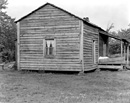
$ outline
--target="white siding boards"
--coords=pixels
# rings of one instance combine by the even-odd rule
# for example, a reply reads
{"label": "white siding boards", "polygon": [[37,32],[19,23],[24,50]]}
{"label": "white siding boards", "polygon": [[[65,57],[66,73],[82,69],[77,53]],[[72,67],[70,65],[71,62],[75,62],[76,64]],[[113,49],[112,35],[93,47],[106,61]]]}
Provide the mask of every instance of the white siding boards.
{"label": "white siding boards", "polygon": [[[82,72],[90,70],[95,69],[97,64],[98,50],[98,30],[94,27],[91,26],[86,23],[81,19],[66,11],[55,6],[51,4],[48,3],[24,17],[17,22],[18,31],[17,32],[17,45],[18,67],[19,69],[34,70],[45,70],[66,71],[77,71]],[[93,59],[93,40],[95,45],[96,60]],[[50,46],[50,41],[51,43],[52,41],[52,46]],[[46,48],[46,45],[48,45],[49,48]],[[50,50],[52,52],[53,50],[53,53],[49,53]],[[53,47],[52,51],[50,47]],[[49,55],[52,54],[54,55]]]}

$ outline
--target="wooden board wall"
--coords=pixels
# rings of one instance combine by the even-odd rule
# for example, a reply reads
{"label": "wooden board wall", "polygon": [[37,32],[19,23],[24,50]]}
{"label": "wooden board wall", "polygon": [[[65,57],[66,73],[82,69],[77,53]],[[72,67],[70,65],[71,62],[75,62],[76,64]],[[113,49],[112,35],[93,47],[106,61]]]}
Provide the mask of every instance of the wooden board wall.
{"label": "wooden board wall", "polygon": [[[35,12],[29,16],[20,21],[20,69],[24,69],[41,70],[62,70],[79,71],[81,70],[80,53],[80,36],[81,32],[80,23],[79,19],[76,18],[50,5],[46,5],[46,6]],[[44,46],[43,41],[46,38],[54,38],[56,42],[56,54],[53,59],[49,59],[44,57],[43,50],[44,52],[43,44]]]}
{"label": "wooden board wall", "polygon": [[[83,52],[84,66],[84,71],[87,71],[95,69],[97,66],[98,61],[98,57],[99,53],[98,55],[99,51],[98,53],[99,49],[99,43],[98,45],[99,38],[99,34],[97,29],[89,26],[84,23],[83,28]],[[96,64],[94,64],[93,56],[94,58],[93,51],[93,46],[92,48],[93,44],[93,40],[94,40],[96,45],[95,44],[96,50],[95,49],[96,53]]]}

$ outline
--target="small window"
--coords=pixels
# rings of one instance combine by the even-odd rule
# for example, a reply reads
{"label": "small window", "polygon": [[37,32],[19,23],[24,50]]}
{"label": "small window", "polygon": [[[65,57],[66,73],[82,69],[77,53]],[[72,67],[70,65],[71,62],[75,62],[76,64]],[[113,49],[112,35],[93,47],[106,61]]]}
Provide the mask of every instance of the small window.
{"label": "small window", "polygon": [[54,56],[54,52],[55,46],[54,47],[55,43],[54,45],[54,39],[46,39],[45,42],[45,56],[48,57],[53,57]]}

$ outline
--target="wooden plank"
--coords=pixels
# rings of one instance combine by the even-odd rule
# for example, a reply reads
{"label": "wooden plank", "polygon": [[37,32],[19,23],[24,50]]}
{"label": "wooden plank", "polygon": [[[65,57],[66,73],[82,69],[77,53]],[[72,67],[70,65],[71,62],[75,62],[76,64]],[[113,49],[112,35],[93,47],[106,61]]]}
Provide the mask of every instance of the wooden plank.
{"label": "wooden plank", "polygon": [[47,35],[54,36],[54,34],[57,38],[57,36],[60,37],[79,37],[80,33],[79,32],[75,33],[76,32],[72,33],[47,33],[43,34],[42,32],[38,33],[27,33],[23,35],[24,37],[28,36],[26,37],[30,36],[33,37],[31,36],[35,37],[39,36],[43,37],[41,36],[45,37]]}
{"label": "wooden plank", "polygon": [[[58,26],[62,27],[62,26],[66,27],[67,25],[74,26],[74,27],[79,25],[77,24],[79,23],[72,21],[74,22],[70,21],[65,21],[59,22],[58,20],[52,21],[48,23],[47,21],[36,21],[35,19],[35,22],[26,23],[22,25],[22,28],[27,28],[25,27],[29,28],[32,27],[30,28],[37,27],[43,27],[41,28],[50,26],[54,27],[55,25],[57,27]],[[41,22],[44,24],[39,23]],[[56,23],[55,24],[55,22],[56,22]]]}
{"label": "wooden plank", "polygon": [[52,63],[50,62],[62,63],[62,62],[66,63],[71,62],[80,63],[80,60],[76,59],[55,59],[57,58],[53,59],[49,59],[45,58],[43,60],[43,57],[39,58],[35,58],[34,56],[34,58],[22,57],[21,60],[21,62],[35,62],[33,61],[40,62],[36,60],[40,60],[41,63],[42,61],[44,65],[44,62],[48,62]]}
{"label": "wooden plank", "polygon": [[48,22],[48,23],[53,22],[59,20],[58,22],[60,22],[64,21],[62,22],[67,21],[77,21],[79,20],[72,17],[62,16],[58,15],[60,16],[55,16],[51,17],[53,16],[50,17],[50,15],[48,16],[45,14],[44,16],[38,15],[40,16],[36,15],[37,16],[33,15],[35,16],[28,18],[30,19],[24,19],[24,22],[22,23],[28,23],[33,22],[37,21],[36,22],[40,20],[40,21],[45,22],[49,21]]}
{"label": "wooden plank", "polygon": [[[63,37],[57,39],[57,41],[62,42],[60,41],[64,42],[69,41],[67,42],[71,41],[70,42],[72,41],[79,42],[79,38],[75,37],[73,38],[68,37],[64,38],[66,37],[62,38]],[[27,41],[32,39],[33,40],[41,40],[43,38],[39,37],[20,37],[20,41]],[[52,37],[51,36],[46,36],[46,38],[50,38],[48,37],[55,38],[54,35],[55,35],[54,33]]]}
{"label": "wooden plank", "polygon": [[50,64],[52,65],[47,64],[46,65],[42,64],[44,65],[40,64],[34,65],[30,64],[26,65],[28,64],[23,64],[21,63],[20,67],[30,67],[35,68],[33,67],[38,68],[46,68],[44,69],[49,68],[59,68],[59,66],[61,70],[62,69],[66,70],[68,68],[73,68],[73,69],[77,68],[81,69],[80,66],[81,68],[80,64],[75,64],[77,65],[72,64],[74,65],[68,64],[58,64],[60,65],[56,64]]}
{"label": "wooden plank", "polygon": [[[20,63],[24,65],[37,65],[35,66],[42,65],[49,65],[50,63],[51,62],[47,62],[47,61],[43,63],[41,60],[41,62],[31,61],[21,61]],[[56,65],[54,64],[63,65],[69,65],[67,66],[75,64],[75,67],[77,64],[77,66],[81,64],[78,62],[52,62],[51,65]]]}
{"label": "wooden plank", "polygon": [[124,43],[124,56],[126,59],[125,55],[126,57],[126,45]]}
{"label": "wooden plank", "polygon": [[123,64],[124,66],[126,63],[127,62],[117,61],[115,62],[110,62],[98,63],[101,64],[108,65],[106,64],[111,65],[118,65],[116,64],[121,65]]}
{"label": "wooden plank", "polygon": [[17,68],[19,71],[20,67],[20,37],[19,39],[20,35],[20,22],[18,22],[17,25]]}
{"label": "wooden plank", "polygon": [[124,42],[120,41],[121,45],[121,58],[123,55],[123,43]]}
{"label": "wooden plank", "polygon": [[69,68],[65,68],[61,69],[61,67],[57,68],[59,67],[49,67],[51,68],[47,67],[49,68],[39,67],[40,68],[36,67],[21,67],[23,71],[24,70],[42,70],[47,71],[45,70],[50,71],[80,71],[80,68],[82,67],[72,68],[67,67]]}
{"label": "wooden plank", "polygon": [[[29,17],[24,20],[34,20],[41,19],[39,20],[44,19],[52,19],[52,20],[57,18],[57,16],[45,15],[47,16],[39,16],[35,15],[37,16],[33,15],[32,17]],[[73,20],[77,20],[77,19],[69,17],[70,16],[64,16],[66,15],[62,16],[59,15],[58,18],[60,20],[69,20],[69,21]]]}
{"label": "wooden plank", "polygon": [[39,33],[44,32],[45,34],[49,34],[50,33],[51,34],[55,32],[56,33],[75,33],[79,32],[79,29],[70,30],[68,29],[44,29],[40,30],[28,30],[24,31],[24,33],[22,29],[21,34],[23,32],[23,34],[28,33],[28,34],[31,33]]}
{"label": "wooden plank", "polygon": [[65,28],[71,28],[69,29],[75,28],[79,28],[79,26],[77,25],[63,25],[65,26],[61,25],[63,26],[56,25],[58,26],[54,25],[55,26],[50,25],[52,26],[45,26],[41,27],[43,26],[39,26],[33,27],[35,26],[31,27],[30,26],[28,27],[21,27],[22,31],[24,28],[25,30],[30,29],[51,29],[56,28],[54,29],[59,28],[57,29],[62,28],[60,29]]}
{"label": "wooden plank", "polygon": [[127,65],[129,65],[129,45],[127,45]]}
{"label": "wooden plank", "polygon": [[[97,54],[98,52],[97,56],[98,54],[97,58],[97,62],[98,62],[100,61],[98,60],[100,56],[100,45],[101,47],[100,42],[100,34],[98,34],[98,38],[97,42],[98,40],[98,44],[97,47],[98,49]],[[98,64],[99,63],[97,63],[97,64]]]}
{"label": "wooden plank", "polygon": [[98,68],[109,69],[118,69],[123,70],[123,66],[121,65],[116,66],[118,65],[98,65]]}
{"label": "wooden plank", "polygon": [[83,48],[84,44],[83,43],[83,37],[84,39],[83,32],[83,21],[80,21],[80,27],[81,31],[80,38],[80,57],[82,68],[82,70],[80,71],[84,72],[84,59],[83,56],[84,58]]}
{"label": "wooden plank", "polygon": [[111,58],[99,60],[99,64],[125,64],[127,62],[124,61],[125,57],[117,57],[115,58]]}
{"label": "wooden plank", "polygon": [[55,68],[56,69],[60,68],[62,70],[66,71],[66,69],[74,69],[78,68],[81,72],[80,68],[81,70],[81,66],[79,65],[66,65],[68,64],[60,65],[62,64],[58,65],[53,65],[55,64],[51,65],[27,65],[24,64],[20,65],[20,68],[24,68],[22,67],[29,68],[44,68],[45,71],[47,68],[52,68],[50,69]]}

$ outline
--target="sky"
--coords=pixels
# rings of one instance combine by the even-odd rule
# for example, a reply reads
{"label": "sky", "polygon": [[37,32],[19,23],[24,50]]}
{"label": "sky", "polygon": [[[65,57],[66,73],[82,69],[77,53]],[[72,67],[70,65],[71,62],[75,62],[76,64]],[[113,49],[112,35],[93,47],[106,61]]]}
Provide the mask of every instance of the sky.
{"label": "sky", "polygon": [[22,17],[34,10],[48,2],[53,4],[78,16],[82,18],[85,17],[89,17],[90,22],[91,22],[99,26],[105,30],[106,30],[107,26],[108,28],[113,22],[114,26],[115,27],[111,30],[113,31],[117,31],[122,29],[126,29],[130,26],[128,26],[130,23],[130,0],[8,0],[7,10],[6,10],[8,15],[16,19],[17,20]]}

